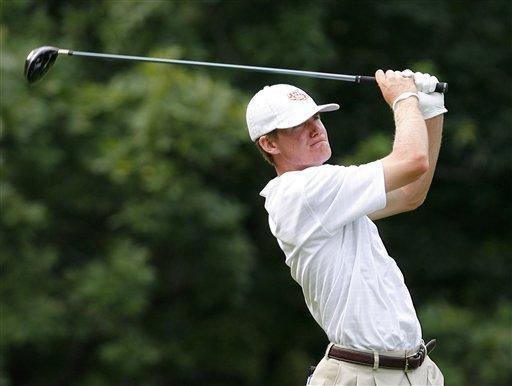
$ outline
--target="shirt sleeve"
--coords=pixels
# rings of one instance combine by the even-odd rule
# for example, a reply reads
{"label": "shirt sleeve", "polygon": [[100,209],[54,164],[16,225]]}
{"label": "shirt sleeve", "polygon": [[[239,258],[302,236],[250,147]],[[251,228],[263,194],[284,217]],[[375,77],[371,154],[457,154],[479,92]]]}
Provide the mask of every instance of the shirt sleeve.
{"label": "shirt sleeve", "polygon": [[311,169],[311,174],[306,180],[304,185],[306,202],[313,214],[328,232],[333,233],[343,226],[359,218],[386,207],[386,197],[383,166],[380,160],[368,164],[347,167],[332,165],[325,165]]}

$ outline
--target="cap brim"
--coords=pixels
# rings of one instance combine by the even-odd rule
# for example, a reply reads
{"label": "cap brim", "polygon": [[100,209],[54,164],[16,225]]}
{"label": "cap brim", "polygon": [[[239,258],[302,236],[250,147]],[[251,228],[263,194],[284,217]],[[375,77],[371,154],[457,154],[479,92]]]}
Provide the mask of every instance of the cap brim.
{"label": "cap brim", "polygon": [[329,112],[333,111],[338,110],[340,106],[334,103],[329,104],[320,105],[313,109],[308,111],[296,111],[289,114],[289,118],[282,121],[278,124],[276,128],[281,129],[290,128],[301,124],[306,121],[314,115],[320,112]]}
{"label": "cap brim", "polygon": [[318,106],[318,111],[316,112],[329,112],[337,110],[340,108],[339,104],[333,103],[329,103],[331,104],[327,104]]}

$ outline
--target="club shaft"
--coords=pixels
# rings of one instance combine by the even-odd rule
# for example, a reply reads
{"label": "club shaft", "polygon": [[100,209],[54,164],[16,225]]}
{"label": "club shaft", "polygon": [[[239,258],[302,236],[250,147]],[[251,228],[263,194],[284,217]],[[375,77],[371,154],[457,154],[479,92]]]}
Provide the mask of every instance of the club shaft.
{"label": "club shaft", "polygon": [[199,61],[181,60],[162,58],[156,58],[136,56],[108,54],[59,49],[59,54],[64,54],[72,56],[78,56],[109,59],[146,62],[202,66],[235,69],[241,70],[254,71],[269,73],[282,74],[320,78],[356,82],[358,77],[354,75],[346,75],[331,73],[318,72],[297,70],[278,68],[252,66],[221,63],[205,62]]}
{"label": "club shaft", "polygon": [[[278,68],[253,66],[232,64],[208,62],[147,57],[124,55],[97,53],[63,49],[59,49],[57,53],[72,56],[78,56],[116,60],[135,61],[157,63],[174,64],[200,66],[234,69],[259,72],[300,76],[336,80],[360,83],[375,83],[375,78],[370,76],[352,75],[298,70]],[[435,91],[442,92],[447,92],[447,83],[438,83]]]}

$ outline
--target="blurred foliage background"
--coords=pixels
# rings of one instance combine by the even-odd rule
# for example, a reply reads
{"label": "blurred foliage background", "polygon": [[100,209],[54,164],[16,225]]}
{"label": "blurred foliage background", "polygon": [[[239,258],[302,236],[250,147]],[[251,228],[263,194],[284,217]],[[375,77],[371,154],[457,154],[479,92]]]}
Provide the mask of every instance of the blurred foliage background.
{"label": "blurred foliage background", "polygon": [[30,49],[45,45],[88,51],[155,56],[369,75],[379,68],[411,69],[433,73],[450,84],[443,150],[428,201],[418,211],[379,221],[380,233],[403,272],[415,302],[426,338],[438,337],[438,348],[432,356],[444,372],[447,385],[512,385],[511,211],[512,13],[510,1],[186,1],[114,1],[4,0],[1,4],[1,105],[2,159],[0,257],[1,265],[1,340],[0,385],[203,385],[220,386],[303,385],[307,367],[319,361],[328,341],[306,310],[299,286],[291,280],[282,254],[268,229],[260,190],[275,173],[260,157],[245,132],[245,106],[251,96],[266,84],[292,83],[307,90],[319,102],[340,102],[341,111],[323,116],[334,149],[333,163],[362,163],[384,156],[391,147],[393,119],[376,87],[332,81],[188,67],[115,62],[61,57],[40,84],[28,85],[23,77],[23,63]]}

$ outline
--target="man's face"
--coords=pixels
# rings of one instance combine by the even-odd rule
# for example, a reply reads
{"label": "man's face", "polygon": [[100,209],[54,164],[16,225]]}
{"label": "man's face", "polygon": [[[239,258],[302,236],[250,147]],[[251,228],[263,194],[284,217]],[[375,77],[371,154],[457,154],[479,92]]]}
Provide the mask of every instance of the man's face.
{"label": "man's face", "polygon": [[296,170],[302,170],[308,167],[321,165],[329,159],[331,155],[331,151],[326,130],[320,119],[320,115],[316,114],[305,122],[297,126],[290,128],[277,130],[277,135],[275,141],[275,145],[278,152],[274,156],[274,160],[279,174],[289,171]]}

